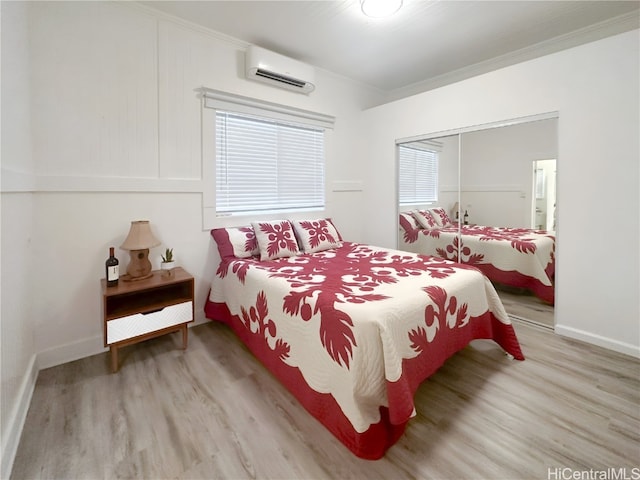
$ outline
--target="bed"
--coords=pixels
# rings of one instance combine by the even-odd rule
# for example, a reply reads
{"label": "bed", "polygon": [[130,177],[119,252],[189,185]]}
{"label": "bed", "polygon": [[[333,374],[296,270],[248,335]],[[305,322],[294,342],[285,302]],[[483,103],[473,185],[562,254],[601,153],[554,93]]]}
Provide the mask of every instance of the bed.
{"label": "bed", "polygon": [[491,283],[475,268],[435,257],[343,241],[329,218],[300,222],[279,221],[254,223],[249,226],[211,230],[221,257],[205,306],[206,318],[228,324],[253,353],[318,421],[359,458],[378,459],[400,438],[415,412],[413,397],[420,383],[435,372],[449,357],[476,339],[491,339],[508,354],[519,360],[524,359],[513,327]]}
{"label": "bed", "polygon": [[493,282],[530,291],[545,303],[554,305],[555,243],[554,232],[539,230],[471,225],[461,225],[458,236],[458,225],[450,221],[443,209],[430,209],[399,213],[400,236],[399,248],[411,252],[437,256],[477,267]]}

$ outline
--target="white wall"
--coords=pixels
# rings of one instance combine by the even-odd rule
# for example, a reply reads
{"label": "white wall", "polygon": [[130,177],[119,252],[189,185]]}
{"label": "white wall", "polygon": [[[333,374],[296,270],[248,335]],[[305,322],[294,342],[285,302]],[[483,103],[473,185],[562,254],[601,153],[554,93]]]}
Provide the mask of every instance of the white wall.
{"label": "white wall", "polygon": [[[31,193],[3,193],[0,197],[1,210],[0,243],[0,349],[1,361],[0,431],[2,458],[0,477],[7,478],[34,386],[37,370],[35,365],[36,353],[33,336],[34,325],[31,307],[34,294],[32,287],[33,221],[33,199]],[[13,167],[15,183],[19,183],[33,172],[29,107],[28,31],[26,13],[26,3],[15,3],[8,8],[5,1],[1,3],[0,9],[2,41],[1,60],[2,75],[1,90],[2,113],[1,124],[1,158],[3,167],[8,164]]]}
{"label": "white wall", "polygon": [[[361,204],[362,192],[333,192],[332,185],[337,181],[362,181],[361,157],[357,156],[357,120],[364,105],[377,93],[319,70],[316,91],[309,97],[243,79],[243,45],[145,9],[118,3],[86,2],[52,3],[44,2],[30,5],[30,52],[34,158],[36,167],[35,220],[35,264],[42,267],[35,282],[39,294],[33,306],[36,325],[35,344],[41,367],[102,351],[101,303],[99,286],[109,245],[118,247],[128,232],[130,220],[148,219],[163,245],[151,251],[155,268],[165,245],[174,248],[178,262],[197,278],[197,316],[202,319],[202,309],[208,288],[208,280],[215,270],[210,237],[202,222],[202,192],[207,188],[202,177],[201,126],[201,103],[196,89],[204,86],[334,115],[337,119],[327,157],[328,199],[325,215],[332,216],[346,238],[363,239],[356,205]],[[128,261],[128,252],[115,248],[123,267]]]}
{"label": "white wall", "polygon": [[557,119],[547,119],[545,120],[466,133],[462,134],[461,187],[461,208],[469,212],[469,221],[476,224],[506,227],[530,227],[533,197],[533,160],[557,159]]}
{"label": "white wall", "polygon": [[148,219],[163,245],[150,251],[154,267],[159,267],[159,256],[165,246],[173,247],[177,262],[196,277],[196,320],[201,320],[210,277],[215,273],[217,252],[203,221],[203,193],[208,188],[203,179],[201,105],[196,89],[202,86],[336,116],[327,151],[327,210],[313,214],[331,216],[346,238],[363,242],[363,143],[359,122],[363,107],[381,102],[381,93],[325,71],[316,71],[317,89],[309,97],[243,79],[245,44],[127,2],[2,2],[2,431],[3,453],[2,478],[7,477],[37,370],[103,351],[100,281],[110,245],[115,247],[123,269],[128,262],[128,253],[117,248],[125,238],[132,220]]}
{"label": "white wall", "polygon": [[394,145],[395,139],[489,123],[548,112],[559,111],[557,188],[558,198],[558,236],[556,302],[556,332],[640,357],[639,253],[639,186],[640,30],[629,32],[506,68],[369,110],[363,115],[370,140],[369,159],[371,167],[368,171],[366,238],[372,243],[395,246],[395,184]]}

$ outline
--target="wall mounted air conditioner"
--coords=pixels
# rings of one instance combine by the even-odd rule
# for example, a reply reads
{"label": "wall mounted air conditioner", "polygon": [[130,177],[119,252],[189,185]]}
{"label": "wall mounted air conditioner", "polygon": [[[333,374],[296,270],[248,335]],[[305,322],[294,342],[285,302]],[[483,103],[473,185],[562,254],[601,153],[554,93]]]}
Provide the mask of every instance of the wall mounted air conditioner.
{"label": "wall mounted air conditioner", "polygon": [[302,93],[309,94],[315,89],[314,80],[314,70],[311,66],[298,61],[256,46],[252,45],[247,48],[245,60],[246,78],[252,80],[268,83],[272,85]]}

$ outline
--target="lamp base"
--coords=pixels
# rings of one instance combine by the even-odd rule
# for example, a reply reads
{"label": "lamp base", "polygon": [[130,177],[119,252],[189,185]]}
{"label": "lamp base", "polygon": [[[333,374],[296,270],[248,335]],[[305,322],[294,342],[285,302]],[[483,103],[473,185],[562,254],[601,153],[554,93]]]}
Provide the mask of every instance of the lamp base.
{"label": "lamp base", "polygon": [[145,249],[141,250],[130,250],[130,261],[127,267],[127,275],[122,277],[122,281],[135,281],[150,278],[153,274],[151,273],[152,269],[151,263],[148,258],[149,249]]}

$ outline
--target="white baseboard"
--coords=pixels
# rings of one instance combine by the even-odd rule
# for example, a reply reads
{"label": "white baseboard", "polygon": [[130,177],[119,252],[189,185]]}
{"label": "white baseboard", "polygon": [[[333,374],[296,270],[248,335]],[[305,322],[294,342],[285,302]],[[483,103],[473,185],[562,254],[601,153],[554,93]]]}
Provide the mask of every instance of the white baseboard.
{"label": "white baseboard", "polygon": [[615,340],[585,331],[562,325],[556,323],[555,328],[555,332],[560,335],[589,343],[611,350],[638,358],[640,358],[640,346]]}
{"label": "white baseboard", "polygon": [[6,479],[10,478],[11,473],[15,457],[28,411],[36,384],[38,373],[36,355],[33,355],[28,365],[16,399],[7,422],[6,432],[2,432],[2,452],[0,478]]}
{"label": "white baseboard", "polygon": [[544,324],[544,323],[529,319],[508,313],[509,318],[513,321],[513,320],[531,325],[544,329],[552,331],[555,329],[552,325]]}
{"label": "white baseboard", "polygon": [[[66,363],[108,351],[104,346],[104,340],[102,336],[95,336],[45,350],[39,353],[37,357],[37,364],[40,369],[48,368]],[[204,318],[204,314],[198,314],[198,311],[195,316],[195,321],[188,326],[191,327],[205,323],[210,321]]]}
{"label": "white baseboard", "polygon": [[102,336],[95,336],[51,348],[38,353],[38,366],[40,370],[52,367],[94,355],[107,351],[104,347],[104,341]]}

